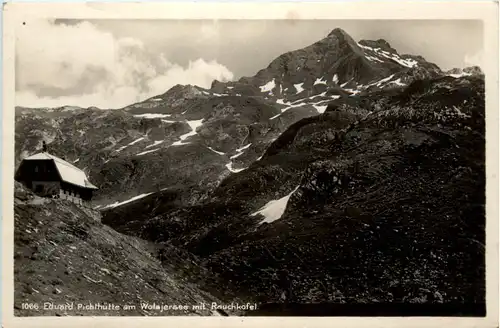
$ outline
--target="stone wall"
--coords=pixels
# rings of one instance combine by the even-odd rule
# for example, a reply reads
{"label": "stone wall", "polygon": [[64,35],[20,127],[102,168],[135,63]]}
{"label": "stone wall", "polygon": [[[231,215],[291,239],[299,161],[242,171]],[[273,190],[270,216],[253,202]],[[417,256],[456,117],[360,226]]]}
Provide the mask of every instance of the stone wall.
{"label": "stone wall", "polygon": [[41,196],[47,196],[56,195],[59,193],[60,189],[60,183],[57,181],[32,181],[31,189],[38,195]]}
{"label": "stone wall", "polygon": [[61,189],[59,193],[59,198],[62,199],[71,201],[76,204],[82,205],[87,202],[85,202],[75,193],[66,191],[62,189]]}

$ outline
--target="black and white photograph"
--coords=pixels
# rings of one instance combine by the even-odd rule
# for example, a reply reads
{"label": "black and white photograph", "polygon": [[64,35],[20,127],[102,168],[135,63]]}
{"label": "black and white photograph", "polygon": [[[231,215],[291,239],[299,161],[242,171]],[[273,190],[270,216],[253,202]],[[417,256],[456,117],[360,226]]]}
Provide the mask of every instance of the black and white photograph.
{"label": "black and white photograph", "polygon": [[486,102],[485,79],[499,72],[486,70],[485,25],[481,19],[309,19],[291,16],[285,19],[183,19],[28,17],[15,26],[15,93],[12,183],[13,205],[13,316],[18,317],[128,316],[311,317],[487,317]]}

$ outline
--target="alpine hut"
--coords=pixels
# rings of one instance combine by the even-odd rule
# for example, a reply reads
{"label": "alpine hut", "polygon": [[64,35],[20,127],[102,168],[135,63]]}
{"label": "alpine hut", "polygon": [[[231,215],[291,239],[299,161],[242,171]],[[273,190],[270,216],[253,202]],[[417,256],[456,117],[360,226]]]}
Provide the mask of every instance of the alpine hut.
{"label": "alpine hut", "polygon": [[66,161],[47,152],[45,145],[43,151],[23,159],[15,174],[15,180],[22,183],[36,194],[43,197],[66,199],[78,204],[85,205],[92,200],[93,191],[99,189],[89,181],[86,175],[83,171]]}

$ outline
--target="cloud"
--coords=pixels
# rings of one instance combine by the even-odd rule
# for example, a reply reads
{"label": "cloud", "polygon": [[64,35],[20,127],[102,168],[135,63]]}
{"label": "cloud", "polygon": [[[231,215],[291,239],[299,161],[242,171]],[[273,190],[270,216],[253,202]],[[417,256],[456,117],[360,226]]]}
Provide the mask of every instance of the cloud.
{"label": "cloud", "polygon": [[483,51],[479,51],[472,54],[470,54],[466,53],[465,56],[464,61],[465,67],[470,66],[478,66],[484,69],[483,64],[484,64],[483,59]]}
{"label": "cloud", "polygon": [[206,61],[202,58],[189,61],[187,65],[181,66],[168,60],[165,55],[148,50],[141,40],[132,38],[117,38],[112,33],[101,30],[88,21],[70,25],[57,24],[52,21],[39,21],[24,25],[17,37],[16,50],[16,105],[34,107],[53,107],[67,105],[86,107],[95,106],[103,108],[119,108],[144,99],[163,93],[175,84],[192,84],[208,88],[214,79],[224,81],[233,79],[233,73],[226,67],[214,61]]}
{"label": "cloud", "polygon": [[199,33],[202,39],[211,41],[215,39],[216,40],[218,40],[221,32],[220,27],[217,20],[214,20],[213,22],[207,23],[202,24],[200,28],[200,33]]}

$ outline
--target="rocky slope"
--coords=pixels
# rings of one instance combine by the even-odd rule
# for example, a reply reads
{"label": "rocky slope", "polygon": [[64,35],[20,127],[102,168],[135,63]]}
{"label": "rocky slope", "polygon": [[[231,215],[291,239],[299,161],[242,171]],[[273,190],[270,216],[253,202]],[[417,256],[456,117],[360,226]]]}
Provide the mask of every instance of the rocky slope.
{"label": "rocky slope", "polygon": [[[190,207],[175,207],[175,197],[160,202],[161,206],[145,215],[138,214],[145,207],[140,203],[132,203],[114,211],[104,212],[104,222],[118,230],[157,242],[169,241],[205,258],[208,265],[234,283],[234,289],[269,301],[277,297],[275,276],[284,268],[294,283],[295,300],[306,302],[317,301],[360,302],[442,302],[477,303],[484,300],[484,187],[484,81],[479,77],[442,77],[434,80],[416,81],[406,88],[341,99],[332,103],[324,114],[302,120],[294,124],[269,147],[261,160],[254,163],[246,170],[226,178],[214,191],[207,202]],[[123,220],[125,213],[131,213],[130,220]]]}
{"label": "rocky slope", "polygon": [[384,40],[355,42],[344,30],[335,29],[325,38],[308,47],[283,54],[254,76],[226,83],[215,81],[210,89],[179,85],[153,98],[116,110],[68,108],[42,110],[18,108],[16,119],[16,161],[41,146],[41,140],[46,140],[52,152],[76,163],[88,172],[93,182],[101,188],[95,200],[103,216],[103,223],[122,233],[191,254],[200,259],[199,265],[213,273],[214,278],[203,283],[216,289],[225,284],[223,299],[239,298],[267,302],[279,301],[284,290],[291,290],[290,299],[299,302],[373,303],[378,302],[477,304],[484,302],[484,249],[485,201],[484,76],[478,67],[446,72],[419,56],[400,54]]}
{"label": "rocky slope", "polygon": [[[185,272],[196,272],[197,276],[209,275],[209,271],[202,271],[195,257],[172,248],[161,247],[137,238],[123,235],[100,222],[100,214],[95,211],[81,208],[69,202],[60,200],[49,200],[37,197],[16,182],[15,199],[15,239],[14,254],[15,268],[14,277],[15,303],[14,303],[15,315],[27,316],[102,315],[120,316],[125,315],[219,315],[210,309],[211,302],[220,302],[217,298],[202,290],[189,279]],[[187,305],[188,309],[175,309],[155,310],[143,306],[148,304]],[[122,308],[116,309],[91,309],[98,303],[105,306],[113,304]],[[162,252],[168,253],[168,262],[161,261],[159,255]],[[206,309],[193,309],[191,306],[206,303]],[[23,304],[38,304],[39,308],[23,308]],[[73,308],[57,308],[71,303]],[[43,308],[46,303],[55,306]],[[125,308],[126,304],[136,308]]]}

